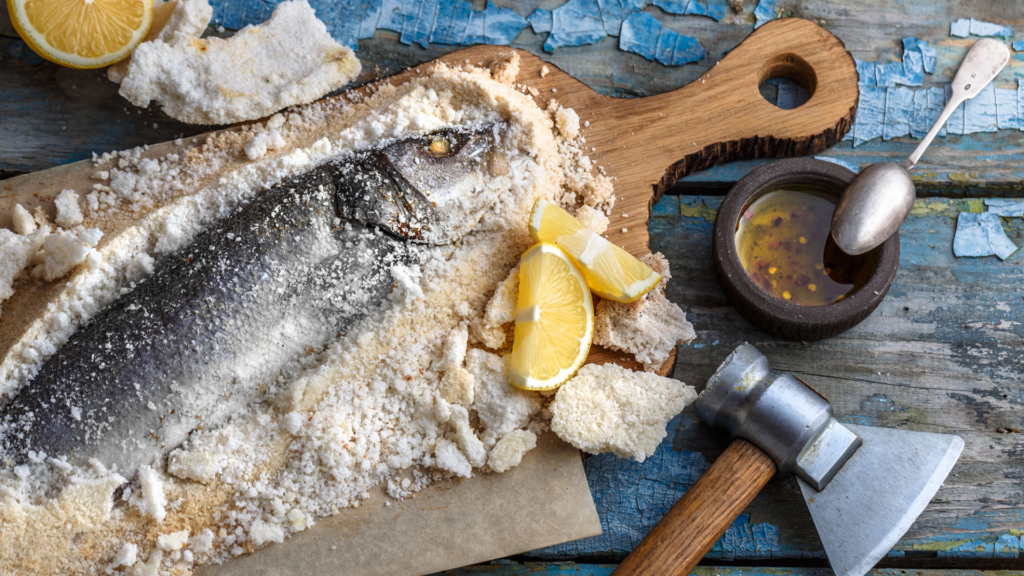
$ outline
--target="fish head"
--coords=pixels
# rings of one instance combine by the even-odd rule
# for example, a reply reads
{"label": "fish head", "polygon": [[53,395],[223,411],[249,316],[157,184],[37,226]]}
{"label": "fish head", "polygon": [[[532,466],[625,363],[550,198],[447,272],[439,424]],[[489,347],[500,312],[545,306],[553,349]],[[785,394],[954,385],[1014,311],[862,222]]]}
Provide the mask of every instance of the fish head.
{"label": "fish head", "polygon": [[492,183],[495,178],[508,175],[511,167],[503,147],[507,124],[493,123],[474,130],[446,129],[422,136],[404,139],[340,162],[335,184],[337,210],[341,218],[369,226],[376,226],[401,238],[429,244],[444,245],[461,239],[497,199]]}

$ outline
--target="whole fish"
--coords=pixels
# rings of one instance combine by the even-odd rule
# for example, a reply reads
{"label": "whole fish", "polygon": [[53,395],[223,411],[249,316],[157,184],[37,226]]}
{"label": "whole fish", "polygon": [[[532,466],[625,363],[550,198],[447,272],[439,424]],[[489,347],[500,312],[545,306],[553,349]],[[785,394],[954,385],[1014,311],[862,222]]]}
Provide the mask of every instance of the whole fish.
{"label": "whole fish", "polygon": [[276,378],[302,357],[319,350],[381,304],[393,289],[392,267],[416,263],[431,246],[454,243],[470,230],[495,197],[483,192],[492,178],[508,174],[510,165],[501,148],[505,125],[496,123],[474,131],[448,130],[341,157],[277,184],[164,260],[153,274],[98,314],[40,367],[40,372],[0,412],[0,453],[7,466],[44,457],[63,457],[77,465],[94,458],[126,475],[157,460],[184,441],[192,431],[218,425],[270,391]]}

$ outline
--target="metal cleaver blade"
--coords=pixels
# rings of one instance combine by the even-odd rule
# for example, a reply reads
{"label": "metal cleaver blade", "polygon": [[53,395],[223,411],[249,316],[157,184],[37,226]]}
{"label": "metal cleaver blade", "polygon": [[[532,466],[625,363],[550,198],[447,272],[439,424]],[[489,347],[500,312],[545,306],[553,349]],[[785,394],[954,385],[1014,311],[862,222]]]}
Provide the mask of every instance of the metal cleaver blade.
{"label": "metal cleaver blade", "polygon": [[819,492],[798,477],[798,482],[831,565],[837,576],[863,576],[892,549],[932,499],[957,460],[965,444],[959,436],[862,426],[846,424],[849,429],[862,438],[863,443],[826,487]]}

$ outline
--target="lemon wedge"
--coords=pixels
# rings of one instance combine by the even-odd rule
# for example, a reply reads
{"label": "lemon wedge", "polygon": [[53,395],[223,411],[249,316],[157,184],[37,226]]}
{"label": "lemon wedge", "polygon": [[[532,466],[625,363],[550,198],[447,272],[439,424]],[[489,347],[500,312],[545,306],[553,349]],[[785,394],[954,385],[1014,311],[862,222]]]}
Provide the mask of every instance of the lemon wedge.
{"label": "lemon wedge", "polygon": [[656,286],[662,277],[630,254],[582,225],[571,214],[539,197],[535,203],[530,217],[529,230],[534,242],[553,243],[566,252],[581,270],[591,290],[603,298],[626,303],[637,300]]}
{"label": "lemon wedge", "polygon": [[556,388],[573,376],[583,364],[589,352],[593,332],[594,318],[592,298],[584,278],[566,254],[555,245],[542,243],[531,247],[521,258],[519,289],[510,372],[510,380],[513,385],[524,390],[548,390]]}
{"label": "lemon wedge", "polygon": [[26,43],[41,56],[55,63],[74,68],[95,68],[109,65],[126,58],[146,35],[152,23],[152,0],[7,0],[8,9],[13,25]]}

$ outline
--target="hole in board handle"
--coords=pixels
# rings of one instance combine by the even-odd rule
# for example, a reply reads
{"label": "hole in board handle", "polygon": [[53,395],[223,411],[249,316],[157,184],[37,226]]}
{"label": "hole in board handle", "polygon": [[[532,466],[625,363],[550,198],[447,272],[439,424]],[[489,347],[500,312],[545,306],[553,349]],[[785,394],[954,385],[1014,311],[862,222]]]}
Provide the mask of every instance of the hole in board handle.
{"label": "hole in board handle", "polygon": [[802,58],[795,54],[788,53],[777,55],[766,62],[761,71],[759,79],[759,92],[766,101],[782,109],[788,110],[798,108],[808,101],[815,93],[817,82],[816,75],[812,67]]}

